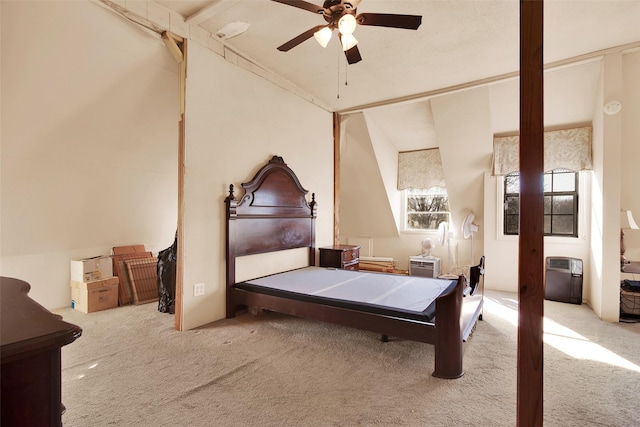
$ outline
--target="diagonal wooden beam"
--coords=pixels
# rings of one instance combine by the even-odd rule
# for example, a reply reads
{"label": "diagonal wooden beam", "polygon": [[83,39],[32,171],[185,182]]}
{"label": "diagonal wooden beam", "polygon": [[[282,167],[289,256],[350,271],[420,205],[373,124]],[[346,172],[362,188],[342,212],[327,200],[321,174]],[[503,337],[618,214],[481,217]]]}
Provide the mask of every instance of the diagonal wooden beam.
{"label": "diagonal wooden beam", "polygon": [[176,61],[179,65],[183,61],[184,57],[182,50],[178,45],[175,38],[171,36],[171,34],[167,32],[163,32],[161,35],[161,38]]}
{"label": "diagonal wooden beam", "polygon": [[143,17],[130,11],[124,7],[112,1],[108,0],[97,0],[99,1],[119,14],[129,20],[157,33],[161,34],[166,31],[166,29]]}
{"label": "diagonal wooden beam", "polygon": [[520,0],[520,184],[519,267],[518,278],[519,300],[517,373],[517,427],[543,426],[543,324],[544,290],[543,278],[544,270],[543,209],[543,144],[544,126],[543,103],[543,0]]}

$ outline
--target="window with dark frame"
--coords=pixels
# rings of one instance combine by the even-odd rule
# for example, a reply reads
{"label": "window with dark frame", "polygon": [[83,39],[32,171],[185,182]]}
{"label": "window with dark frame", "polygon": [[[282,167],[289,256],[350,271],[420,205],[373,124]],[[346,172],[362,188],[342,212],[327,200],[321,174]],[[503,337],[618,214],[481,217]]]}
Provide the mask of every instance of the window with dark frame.
{"label": "window with dark frame", "polygon": [[[544,174],[544,236],[578,237],[578,172],[562,169],[557,169]],[[519,173],[504,175],[504,202],[503,231],[505,235],[519,235]]]}
{"label": "window with dark frame", "polygon": [[406,212],[406,230],[415,231],[437,230],[440,223],[444,222],[448,224],[450,212],[449,209],[448,196],[445,188],[439,187],[433,187],[429,189],[409,189],[405,190]]}

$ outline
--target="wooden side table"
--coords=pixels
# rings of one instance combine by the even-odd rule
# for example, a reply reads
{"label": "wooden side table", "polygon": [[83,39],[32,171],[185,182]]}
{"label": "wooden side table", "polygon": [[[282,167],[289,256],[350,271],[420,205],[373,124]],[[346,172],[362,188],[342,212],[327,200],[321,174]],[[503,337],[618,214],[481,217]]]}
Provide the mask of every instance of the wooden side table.
{"label": "wooden side table", "polygon": [[351,270],[359,270],[359,254],[360,246],[348,245],[336,245],[332,246],[319,248],[320,256],[320,267],[330,267]]}

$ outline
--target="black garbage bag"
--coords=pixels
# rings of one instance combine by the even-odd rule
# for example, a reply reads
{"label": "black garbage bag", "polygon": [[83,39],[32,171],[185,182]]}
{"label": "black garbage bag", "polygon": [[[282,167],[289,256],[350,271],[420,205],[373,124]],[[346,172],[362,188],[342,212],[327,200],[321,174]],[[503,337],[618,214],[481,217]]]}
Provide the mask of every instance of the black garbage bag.
{"label": "black garbage bag", "polygon": [[158,252],[157,273],[157,281],[159,297],[158,308],[159,312],[175,314],[176,269],[177,255],[177,233],[172,245],[166,249]]}

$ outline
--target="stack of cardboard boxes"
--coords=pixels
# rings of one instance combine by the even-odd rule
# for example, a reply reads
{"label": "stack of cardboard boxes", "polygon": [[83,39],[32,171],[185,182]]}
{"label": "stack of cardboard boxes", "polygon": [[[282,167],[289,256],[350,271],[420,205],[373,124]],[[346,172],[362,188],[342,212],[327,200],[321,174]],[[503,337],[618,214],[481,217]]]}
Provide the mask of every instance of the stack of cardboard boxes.
{"label": "stack of cardboard boxes", "polygon": [[134,245],[113,247],[113,256],[112,254],[114,274],[119,278],[119,305],[140,304],[158,300],[157,273],[157,258],[150,252],[146,250],[144,245]]}
{"label": "stack of cardboard boxes", "polygon": [[108,256],[99,256],[90,258],[77,260],[71,260],[71,280],[70,284],[72,292],[72,296],[71,307],[82,312],[87,313],[118,307],[118,290],[119,278],[113,276],[113,271],[112,258]]}

